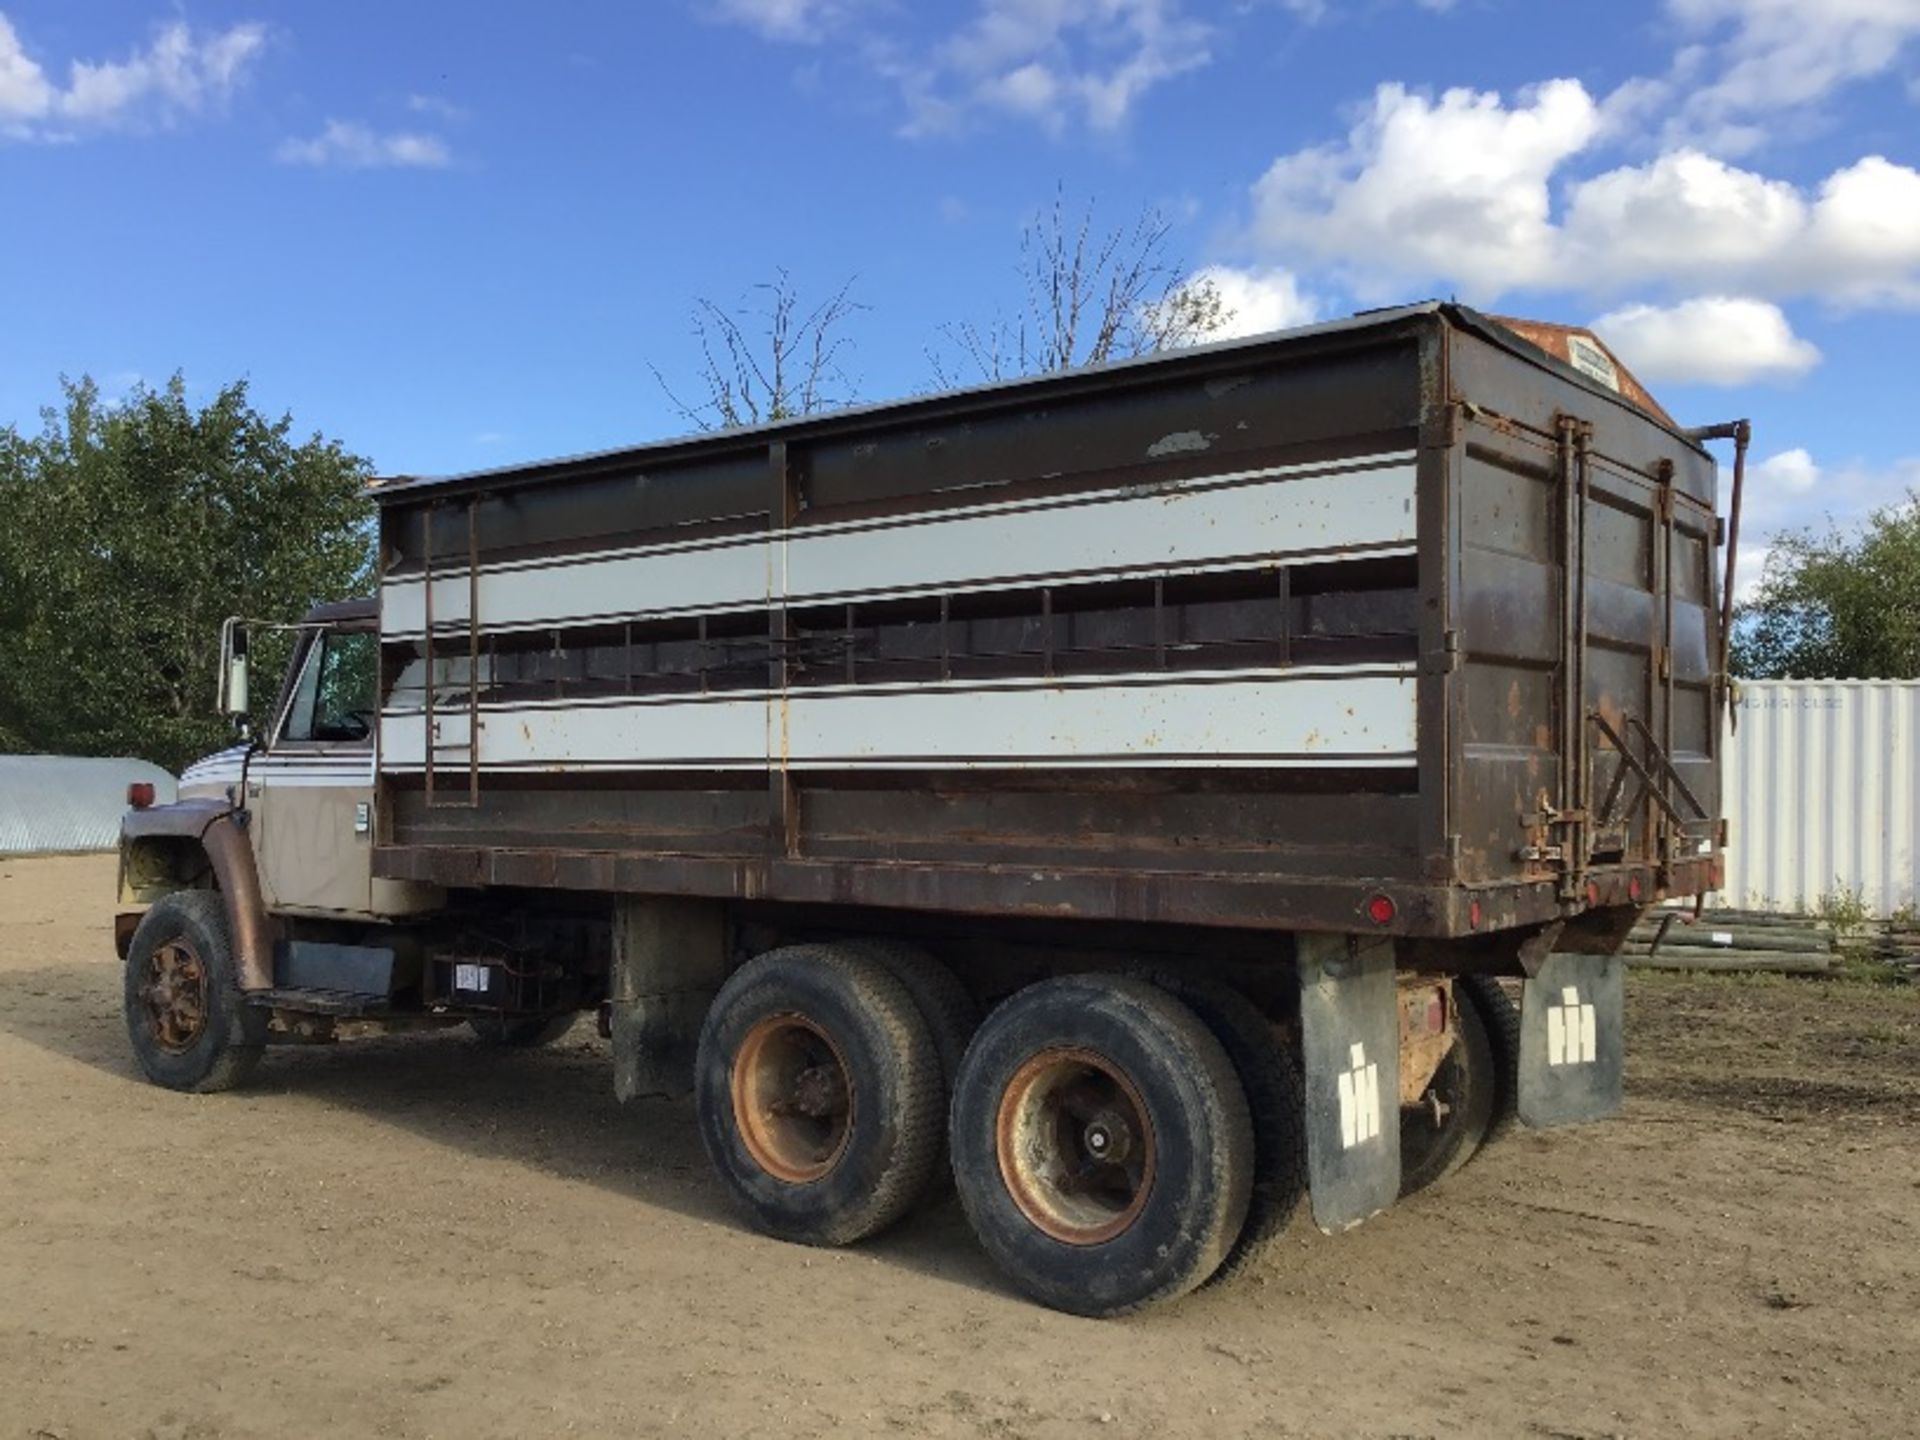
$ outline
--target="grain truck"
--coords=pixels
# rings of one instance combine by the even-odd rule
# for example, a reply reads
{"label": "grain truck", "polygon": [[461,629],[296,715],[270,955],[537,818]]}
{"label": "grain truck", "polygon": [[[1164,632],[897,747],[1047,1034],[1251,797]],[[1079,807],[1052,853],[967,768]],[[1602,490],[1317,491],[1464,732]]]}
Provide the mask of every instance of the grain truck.
{"label": "grain truck", "polygon": [[[236,1086],[274,1043],[463,1024],[476,1050],[535,1046],[594,1016],[620,1097],[687,1096],[715,1172],[756,1227],[798,1243],[858,1243],[952,1185],[984,1249],[1029,1296],[1089,1316],[1123,1313],[1256,1264],[1305,1201],[1321,1229],[1343,1231],[1455,1169],[1510,1120],[1546,1127],[1604,1118],[1621,1104],[1623,938],[1645,906],[1714,889],[1721,870],[1718,765],[1729,575],[1708,438],[1746,439],[1745,424],[1682,430],[1591,333],[1432,303],[1106,366],[483,473],[377,481],[378,596],[307,614],[276,702],[237,745],[188,769],[177,804],[132,808],[123,825],[118,932],[130,1042],[147,1077],[182,1091]],[[222,632],[221,705],[247,714],[249,624]]]}

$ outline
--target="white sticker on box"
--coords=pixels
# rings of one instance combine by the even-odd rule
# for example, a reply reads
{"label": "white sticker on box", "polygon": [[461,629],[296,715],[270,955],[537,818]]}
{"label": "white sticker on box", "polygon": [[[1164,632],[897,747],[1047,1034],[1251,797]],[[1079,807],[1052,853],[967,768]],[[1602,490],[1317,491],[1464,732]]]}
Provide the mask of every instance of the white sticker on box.
{"label": "white sticker on box", "polygon": [[483,965],[464,963],[457,963],[455,969],[455,990],[484,992],[489,991],[490,969]]}

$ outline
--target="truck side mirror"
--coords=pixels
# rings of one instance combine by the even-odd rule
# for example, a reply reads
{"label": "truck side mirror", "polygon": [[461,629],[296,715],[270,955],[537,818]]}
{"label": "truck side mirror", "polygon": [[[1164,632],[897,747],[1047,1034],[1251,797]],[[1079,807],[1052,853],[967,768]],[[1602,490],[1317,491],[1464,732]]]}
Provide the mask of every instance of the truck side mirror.
{"label": "truck side mirror", "polygon": [[219,707],[223,715],[243,721],[249,712],[248,658],[248,635],[244,621],[231,617],[222,625],[219,688]]}

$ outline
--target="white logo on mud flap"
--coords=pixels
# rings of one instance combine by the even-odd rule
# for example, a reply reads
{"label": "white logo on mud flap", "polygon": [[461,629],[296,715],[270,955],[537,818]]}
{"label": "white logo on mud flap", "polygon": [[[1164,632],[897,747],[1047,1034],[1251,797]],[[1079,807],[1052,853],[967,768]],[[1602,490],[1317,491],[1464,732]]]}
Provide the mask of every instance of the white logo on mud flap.
{"label": "white logo on mud flap", "polygon": [[1577,986],[1566,986],[1561,991],[1561,1004],[1548,1007],[1548,1064],[1553,1067],[1590,1063],[1598,1059],[1595,1005],[1582,1002]]}
{"label": "white logo on mud flap", "polygon": [[1338,1074],[1338,1086],[1343,1148],[1350,1149],[1377,1137],[1380,1131],[1380,1111],[1378,1065],[1367,1061],[1363,1044],[1354,1043],[1350,1051],[1351,1068]]}

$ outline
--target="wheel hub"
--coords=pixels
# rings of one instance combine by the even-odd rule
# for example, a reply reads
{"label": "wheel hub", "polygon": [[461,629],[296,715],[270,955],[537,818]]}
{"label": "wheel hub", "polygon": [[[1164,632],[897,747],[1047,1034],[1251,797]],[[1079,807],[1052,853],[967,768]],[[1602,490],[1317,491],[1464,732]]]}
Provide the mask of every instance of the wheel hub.
{"label": "wheel hub", "polygon": [[1131,1125],[1127,1117],[1111,1109],[1098,1112],[1088,1124],[1083,1137],[1083,1143],[1091,1158],[1107,1164],[1124,1164],[1131,1154],[1134,1141]]}
{"label": "wheel hub", "polygon": [[755,1163],[777,1179],[794,1184],[811,1183],[830,1173],[843,1154],[852,1128],[856,1098],[846,1060],[824,1028],[798,1013],[764,1017],[751,1026],[735,1053],[730,1085],[736,1132]]}
{"label": "wheel hub", "polygon": [[1115,1062],[1089,1049],[1061,1047],[1040,1051],[1021,1066],[1003,1092],[996,1122],[996,1146],[1002,1178],[1014,1203],[1041,1232],[1070,1245],[1094,1245],[1113,1239],[1131,1226],[1144,1207],[1153,1182],[1155,1152],[1148,1110],[1136,1087]]}
{"label": "wheel hub", "polygon": [[178,1054],[191,1049],[205,1029],[208,1021],[207,967],[187,939],[179,938],[157,947],[149,958],[147,974],[138,992],[153,1039],[164,1052]]}

